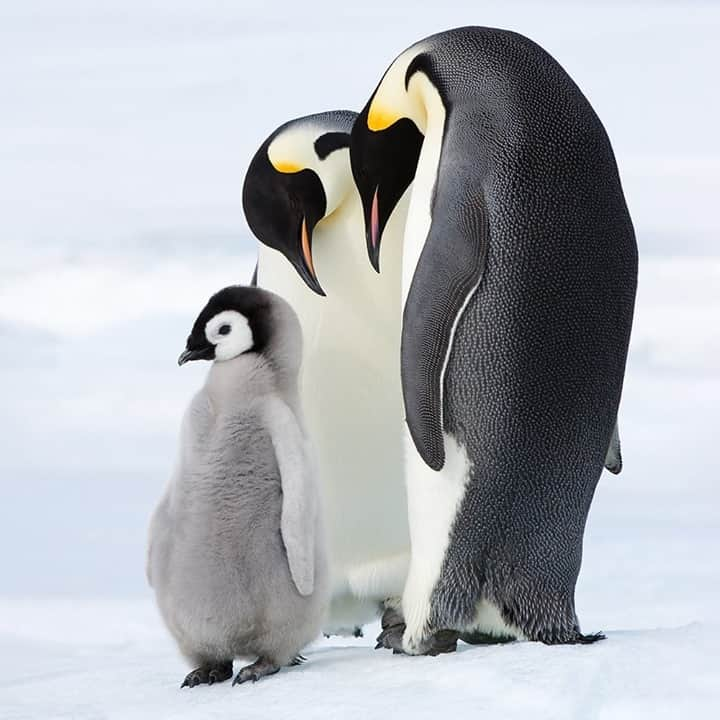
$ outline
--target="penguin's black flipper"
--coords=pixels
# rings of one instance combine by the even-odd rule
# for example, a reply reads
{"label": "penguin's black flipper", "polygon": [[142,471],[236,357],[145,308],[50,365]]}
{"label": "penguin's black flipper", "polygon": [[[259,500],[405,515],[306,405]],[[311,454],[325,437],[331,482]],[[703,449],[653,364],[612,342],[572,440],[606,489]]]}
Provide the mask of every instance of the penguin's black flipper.
{"label": "penguin's black flipper", "polygon": [[401,348],[401,371],[407,423],[415,446],[427,465],[438,472],[444,466],[445,456],[442,422],[442,385],[445,366],[451,350],[454,330],[466,304],[477,288],[484,272],[489,234],[488,218],[484,199],[476,187],[470,192],[453,180],[458,173],[444,173],[440,170],[438,177],[448,177],[444,187],[439,185],[435,194],[432,226],[417,264],[404,309]]}
{"label": "penguin's black flipper", "polygon": [[610,472],[614,474],[619,474],[622,469],[622,463],[621,446],[619,437],[618,424],[616,420],[610,443],[605,460],[605,468]]}

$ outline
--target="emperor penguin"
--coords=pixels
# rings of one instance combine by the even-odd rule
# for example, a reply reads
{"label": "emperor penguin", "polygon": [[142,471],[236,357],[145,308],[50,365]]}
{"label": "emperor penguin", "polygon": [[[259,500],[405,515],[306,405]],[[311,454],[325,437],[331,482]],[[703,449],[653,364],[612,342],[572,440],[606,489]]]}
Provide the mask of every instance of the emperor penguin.
{"label": "emperor penguin", "polygon": [[214,294],[196,320],[178,362],[212,360],[204,387],[194,396],[182,422],[180,455],[174,474],[151,521],[147,573],[163,618],[184,656],[196,667],[185,677],[183,687],[222,681],[231,678],[234,658],[252,656],[258,659],[238,672],[233,684],[256,680],[298,660],[299,651],[319,634],[327,604],[327,568],[316,474],[302,418],[297,381],[301,357],[301,331],[295,314],[284,300],[263,289],[233,286]]}
{"label": "emperor penguin", "polygon": [[[276,129],[262,144],[250,164],[244,183],[243,206],[249,226],[259,241],[256,283],[287,299],[298,315],[304,337],[300,390],[309,431],[317,453],[320,483],[325,506],[332,599],[325,634],[359,634],[361,626],[375,617],[381,605],[398,601],[404,586],[409,558],[409,538],[403,464],[403,416],[400,380],[400,288],[392,279],[400,271],[401,243],[388,243],[382,260],[389,274],[380,276],[369,267],[362,244],[364,234],[362,208],[351,174],[349,154],[350,131],[357,113],[334,110],[293,120]],[[387,234],[402,233],[407,201],[402,199],[388,223]]]}
{"label": "emperor penguin", "polygon": [[[407,474],[411,562],[402,600],[403,620],[386,624],[379,643],[413,655],[453,650],[457,636],[522,638],[550,643],[589,643],[602,636],[581,633],[573,597],[581,562],[584,526],[603,465],[619,473],[620,457],[616,426],[636,291],[638,249],[609,139],[593,108],[563,68],[536,43],[512,31],[466,26],[429,37],[408,48],[391,64],[354,124],[350,147],[353,175],[362,200],[370,259],[375,264],[388,215],[406,189],[399,178],[414,177],[403,238],[401,271],[395,280],[402,288],[401,376],[408,435]],[[455,640],[437,641],[439,631],[455,631]],[[413,173],[403,164],[418,157]]]}

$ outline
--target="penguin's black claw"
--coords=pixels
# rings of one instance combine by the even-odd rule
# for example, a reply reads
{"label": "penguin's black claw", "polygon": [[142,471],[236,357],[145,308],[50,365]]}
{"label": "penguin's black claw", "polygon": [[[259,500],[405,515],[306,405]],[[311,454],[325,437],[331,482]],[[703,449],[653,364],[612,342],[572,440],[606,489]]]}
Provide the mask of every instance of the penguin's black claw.
{"label": "penguin's black claw", "polygon": [[601,632],[585,635],[581,633],[576,629],[573,629],[561,634],[556,632],[538,633],[534,637],[530,635],[529,639],[539,641],[546,645],[575,644],[592,644],[598,641],[606,639],[606,636]]}
{"label": "penguin's black claw", "polygon": [[307,662],[307,658],[300,654],[294,658],[290,661],[289,666],[293,667],[301,665]]}
{"label": "penguin's black claw", "polygon": [[261,657],[254,663],[244,667],[238,672],[233,681],[232,686],[245,683],[249,681],[256,682],[261,678],[267,676],[277,673],[281,669],[271,661]]}
{"label": "penguin's black claw", "polygon": [[577,644],[591,644],[596,642],[602,640],[606,639],[606,636],[601,632],[590,634],[589,635],[578,634],[576,641]]}
{"label": "penguin's black claw", "polygon": [[403,646],[403,637],[405,630],[405,623],[387,627],[378,635],[375,649],[388,649],[393,650],[395,654],[404,653]]}
{"label": "penguin's black claw", "polygon": [[207,667],[200,667],[187,674],[180,688],[188,687],[191,688],[201,684],[208,684],[209,670]]}
{"label": "penguin's black claw", "polygon": [[191,688],[201,684],[206,684],[211,685],[215,683],[224,681],[232,677],[232,660],[226,662],[201,666],[191,671],[185,678],[181,685],[181,688],[187,687]]}
{"label": "penguin's black claw", "polygon": [[394,654],[400,654],[404,653],[403,646],[403,637],[406,627],[404,619],[399,611],[393,607],[386,607],[381,618],[381,633],[377,636],[375,649],[392,649]]}

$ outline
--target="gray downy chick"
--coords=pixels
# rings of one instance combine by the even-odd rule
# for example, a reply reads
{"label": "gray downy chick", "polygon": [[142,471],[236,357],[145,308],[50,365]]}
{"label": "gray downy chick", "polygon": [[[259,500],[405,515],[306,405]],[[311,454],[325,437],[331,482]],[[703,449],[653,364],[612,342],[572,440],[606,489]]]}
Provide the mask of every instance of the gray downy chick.
{"label": "gray downy chick", "polygon": [[182,422],[180,455],[173,475],[150,525],[147,571],[162,617],[184,656],[196,668],[186,676],[183,687],[229,680],[234,658],[250,657],[258,659],[238,672],[234,684],[272,674],[288,664],[297,664],[299,651],[319,634],[326,608],[328,589],[324,540],[315,474],[303,425],[297,387],[302,341],[300,326],[292,308],[278,296],[258,288],[232,286],[217,292],[198,316],[178,363],[201,359],[213,361],[203,388],[194,396]]}

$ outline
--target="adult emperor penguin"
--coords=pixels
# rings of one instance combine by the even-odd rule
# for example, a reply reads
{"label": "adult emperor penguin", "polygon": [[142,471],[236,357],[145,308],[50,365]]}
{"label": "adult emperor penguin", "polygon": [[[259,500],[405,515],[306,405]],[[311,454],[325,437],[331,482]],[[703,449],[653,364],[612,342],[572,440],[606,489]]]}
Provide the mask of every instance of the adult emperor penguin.
{"label": "adult emperor penguin", "polygon": [[[352,179],[349,156],[349,136],[356,114],[348,111],[333,111],[293,120],[280,127],[265,140],[251,162],[244,182],[243,205],[249,226],[260,242],[256,283],[284,297],[297,312],[305,337],[301,378],[301,394],[311,438],[316,448],[325,509],[332,585],[332,601],[326,633],[358,632],[361,625],[376,616],[380,604],[400,597],[405,582],[409,557],[409,539],[403,465],[403,424],[399,350],[400,332],[400,288],[392,279],[400,271],[401,243],[389,243],[382,259],[390,273],[379,277],[368,264],[362,242],[364,233],[361,203]],[[403,200],[389,222],[387,232],[401,234],[406,208]]]}
{"label": "adult emperor penguin", "polygon": [[315,469],[304,429],[297,385],[301,353],[301,333],[297,318],[286,302],[263,289],[234,286],[216,292],[196,319],[178,364],[196,360],[213,360],[204,386],[194,397],[183,419],[180,457],[176,470],[151,522],[147,574],[164,619],[185,657],[197,667],[186,676],[183,687],[229,680],[235,657],[258,656],[256,661],[238,671],[234,684],[270,675],[296,660],[298,652],[319,633],[326,607],[328,580]]}
{"label": "adult emperor penguin", "polygon": [[620,468],[616,423],[636,292],[637,248],[610,141],[590,104],[560,65],[538,45],[515,32],[468,26],[431,36],[404,51],[390,66],[353,127],[350,150],[354,177],[362,199],[371,262],[376,262],[387,218],[410,172],[403,164],[420,150],[404,234],[402,273],[403,319],[401,373],[408,432],[407,484],[412,555],[402,606],[405,621],[386,628],[380,643],[415,654],[453,648],[453,641],[438,649],[438,629],[523,638],[549,643],[586,643],[601,636],[581,634],[574,601],[586,517],[605,460],[616,473]]}

